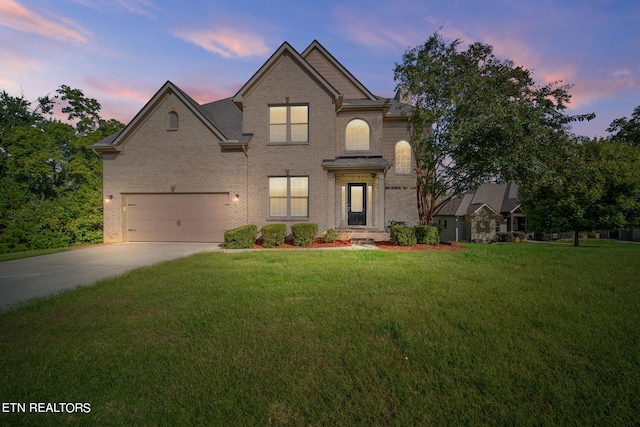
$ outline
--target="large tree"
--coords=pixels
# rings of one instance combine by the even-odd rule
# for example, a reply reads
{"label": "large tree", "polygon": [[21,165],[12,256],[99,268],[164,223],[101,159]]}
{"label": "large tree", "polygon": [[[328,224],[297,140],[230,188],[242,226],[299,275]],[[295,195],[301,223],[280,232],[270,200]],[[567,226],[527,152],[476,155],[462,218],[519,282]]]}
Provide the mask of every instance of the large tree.
{"label": "large tree", "polygon": [[[63,85],[56,91],[56,95],[41,97],[34,104],[22,96],[13,96],[4,91],[0,91],[0,251],[31,249],[98,241],[101,232],[102,178],[101,158],[87,149],[93,143],[121,129],[124,125],[115,120],[104,120],[99,116],[100,105],[95,99],[86,97],[82,91]],[[57,108],[69,118],[66,123],[53,118],[52,114]]]}
{"label": "large tree", "polygon": [[640,105],[634,109],[631,119],[627,119],[626,117],[615,119],[607,129],[607,132],[612,132],[611,139],[614,141],[625,143],[636,147],[640,147]]}
{"label": "large tree", "polygon": [[569,100],[568,87],[557,83],[536,87],[530,71],[513,63],[496,57],[491,46],[474,42],[465,50],[460,49],[460,40],[447,41],[437,32],[422,45],[409,50],[404,54],[402,64],[396,64],[394,72],[398,91],[413,107],[409,117],[410,142],[416,163],[417,185],[417,202],[420,224],[430,224],[439,208],[454,197],[491,179],[523,180],[538,175],[547,165],[546,159],[556,155],[562,136],[571,121],[589,119],[594,115],[568,116],[564,111]]}
{"label": "large tree", "polygon": [[583,137],[573,137],[564,156],[555,160],[548,173],[536,181],[529,182],[520,187],[520,199],[523,204],[529,226],[536,231],[561,232],[574,231],[574,245],[579,246],[579,233],[603,229],[625,229],[640,226],[640,150],[636,147],[607,139],[591,139]]}

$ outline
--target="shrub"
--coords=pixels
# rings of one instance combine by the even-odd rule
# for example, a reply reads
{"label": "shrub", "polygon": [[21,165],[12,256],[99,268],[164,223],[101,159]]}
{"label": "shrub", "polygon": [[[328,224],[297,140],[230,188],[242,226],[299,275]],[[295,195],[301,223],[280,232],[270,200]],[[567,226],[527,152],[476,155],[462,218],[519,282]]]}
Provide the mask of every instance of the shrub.
{"label": "shrub", "polygon": [[525,241],[527,238],[527,236],[525,232],[519,231],[514,231],[513,233],[514,237],[514,241],[516,237],[520,239],[520,241]]}
{"label": "shrub", "polygon": [[391,225],[390,230],[391,240],[394,245],[403,246],[414,246],[417,242],[415,232],[413,227],[411,227],[400,225]]}
{"label": "shrub", "polygon": [[512,242],[516,239],[515,238],[513,234],[509,232],[500,232],[496,233],[495,238],[497,242]]}
{"label": "shrub", "polygon": [[227,249],[240,249],[253,247],[258,231],[256,225],[246,225],[233,229],[229,230],[224,233],[224,247]]}
{"label": "shrub", "polygon": [[301,223],[297,224],[294,224],[290,227],[293,235],[294,245],[299,246],[309,246],[314,242],[315,238],[318,233],[318,225],[313,223]]}
{"label": "shrub", "polygon": [[402,221],[394,220],[389,220],[387,228],[387,230],[389,230],[394,226],[405,226],[407,225],[406,222]]}
{"label": "shrub", "polygon": [[265,226],[260,230],[262,237],[262,243],[264,247],[268,248],[281,245],[284,243],[286,235],[286,224],[270,224]]}
{"label": "shrub", "polygon": [[334,229],[330,229],[326,231],[320,235],[325,243],[331,243],[336,241],[337,235],[336,231]]}
{"label": "shrub", "polygon": [[433,226],[422,226],[421,225],[414,227],[417,243],[422,244],[437,245],[439,242],[439,232],[437,227]]}

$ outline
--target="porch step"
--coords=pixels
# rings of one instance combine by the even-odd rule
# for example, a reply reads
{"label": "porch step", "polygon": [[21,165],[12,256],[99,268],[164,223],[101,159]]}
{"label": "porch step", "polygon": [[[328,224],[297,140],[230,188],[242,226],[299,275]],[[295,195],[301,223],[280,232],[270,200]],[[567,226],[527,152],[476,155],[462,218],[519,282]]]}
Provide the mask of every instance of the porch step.
{"label": "porch step", "polygon": [[382,231],[373,230],[357,229],[338,229],[336,231],[338,240],[347,240],[352,241],[355,239],[370,239],[374,241],[390,241],[390,233]]}
{"label": "porch step", "polygon": [[350,241],[352,245],[352,248],[357,249],[379,249],[376,245],[375,240],[371,238],[352,238]]}
{"label": "porch step", "polygon": [[375,240],[372,238],[353,238],[349,240],[352,245],[375,245]]}

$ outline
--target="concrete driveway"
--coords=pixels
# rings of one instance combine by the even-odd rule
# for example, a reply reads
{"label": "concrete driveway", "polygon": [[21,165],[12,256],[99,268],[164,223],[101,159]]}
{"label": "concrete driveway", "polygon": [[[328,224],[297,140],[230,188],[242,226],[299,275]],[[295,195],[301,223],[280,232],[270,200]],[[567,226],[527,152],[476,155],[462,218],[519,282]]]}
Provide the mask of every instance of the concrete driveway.
{"label": "concrete driveway", "polygon": [[41,297],[81,285],[90,285],[101,279],[122,274],[129,270],[167,260],[188,256],[197,252],[220,250],[220,243],[122,243],[83,248],[47,255],[4,262],[0,262],[0,310],[5,309],[11,305],[37,297]]}

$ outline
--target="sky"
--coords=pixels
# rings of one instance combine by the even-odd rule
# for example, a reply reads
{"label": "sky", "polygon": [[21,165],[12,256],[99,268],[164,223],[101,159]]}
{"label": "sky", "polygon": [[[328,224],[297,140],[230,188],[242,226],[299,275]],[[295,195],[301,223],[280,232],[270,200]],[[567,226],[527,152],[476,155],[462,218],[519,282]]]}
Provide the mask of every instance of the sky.
{"label": "sky", "polygon": [[590,137],[607,135],[606,129],[615,118],[630,117],[635,107],[640,106],[640,0],[451,0],[447,1],[417,0],[181,0],[58,0],[52,1],[0,0],[0,90],[34,101],[64,85],[79,89],[102,105],[101,117],[128,123],[168,79],[201,104],[232,96],[285,41],[300,53],[316,39],[370,91],[379,96],[393,97],[395,90],[393,69],[408,49],[422,44],[437,30],[448,40],[461,39],[463,48],[470,43],[479,42],[492,45],[497,56],[533,71],[533,79],[540,85],[558,81],[571,85],[572,101],[567,113],[573,115],[595,112],[596,120],[573,125],[573,133]]}

